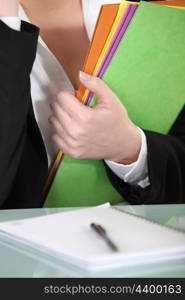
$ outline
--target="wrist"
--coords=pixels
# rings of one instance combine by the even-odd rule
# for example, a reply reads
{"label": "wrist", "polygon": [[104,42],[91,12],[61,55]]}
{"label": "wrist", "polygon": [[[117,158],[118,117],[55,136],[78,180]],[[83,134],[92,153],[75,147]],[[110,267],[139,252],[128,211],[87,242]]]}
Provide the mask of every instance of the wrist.
{"label": "wrist", "polygon": [[13,16],[18,16],[18,0],[0,0],[0,17]]}
{"label": "wrist", "polygon": [[[127,165],[131,164],[137,161],[141,150],[142,140],[141,134],[139,128],[137,127],[132,123],[131,122],[128,126],[127,130],[125,131],[126,133],[123,138],[123,142],[121,143],[119,148],[120,150],[118,154],[112,159],[111,160],[118,163],[122,164]],[[127,139],[125,139],[125,135],[127,135]]]}

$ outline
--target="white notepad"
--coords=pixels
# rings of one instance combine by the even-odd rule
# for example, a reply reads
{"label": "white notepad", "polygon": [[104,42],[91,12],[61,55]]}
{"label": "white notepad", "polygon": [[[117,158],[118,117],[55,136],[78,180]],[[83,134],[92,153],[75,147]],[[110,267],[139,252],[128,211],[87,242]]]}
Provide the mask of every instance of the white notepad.
{"label": "white notepad", "polygon": [[[171,228],[165,226],[149,220],[120,210],[107,204],[108,205],[59,213],[50,215],[15,221],[0,223],[0,233],[8,235],[22,243],[28,244],[50,254],[83,268],[94,271],[110,268],[156,262],[185,257],[185,233],[179,230]],[[93,222],[102,225],[106,230],[108,235],[117,246],[120,252],[113,252],[104,241],[89,225]]]}

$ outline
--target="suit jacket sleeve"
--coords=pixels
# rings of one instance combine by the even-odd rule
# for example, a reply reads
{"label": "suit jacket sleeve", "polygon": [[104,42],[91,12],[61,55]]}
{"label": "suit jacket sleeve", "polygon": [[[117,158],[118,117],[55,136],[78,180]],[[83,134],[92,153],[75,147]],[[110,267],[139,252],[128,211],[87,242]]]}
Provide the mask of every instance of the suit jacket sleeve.
{"label": "suit jacket sleeve", "polygon": [[168,135],[164,135],[145,130],[147,140],[148,154],[148,164],[150,187],[142,188],[137,185],[131,185],[126,183],[115,175],[107,166],[105,166],[107,171],[108,176],[116,190],[123,196],[123,198],[132,204],[150,204],[181,203],[185,203],[185,105]]}
{"label": "suit jacket sleeve", "polygon": [[31,101],[30,90],[30,80],[29,78],[35,57],[39,30],[38,28],[25,22],[22,22],[22,27],[20,32],[14,30],[10,28],[1,21],[0,22],[0,40],[1,44],[0,49],[0,208],[11,192],[11,190],[21,158],[25,142],[27,122],[27,116]]}

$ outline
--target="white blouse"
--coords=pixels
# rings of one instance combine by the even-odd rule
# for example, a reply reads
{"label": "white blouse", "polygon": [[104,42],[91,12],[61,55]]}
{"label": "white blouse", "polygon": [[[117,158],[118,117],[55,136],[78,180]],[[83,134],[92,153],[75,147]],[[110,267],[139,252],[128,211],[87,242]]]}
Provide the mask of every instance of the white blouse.
{"label": "white blouse", "polygon": [[[52,130],[49,124],[48,120],[51,114],[51,112],[49,104],[61,90],[74,90],[73,86],[70,80],[61,65],[57,59],[44,42],[40,36],[39,38],[36,58],[31,74],[31,90],[34,113],[43,138],[47,153],[49,166],[50,166],[56,155],[51,137],[52,133]],[[144,132],[140,130],[142,138],[142,146],[138,160],[134,163],[127,165],[120,164],[110,161],[105,161],[117,176],[118,176],[126,182],[140,185],[142,187],[149,185],[147,159],[147,151],[146,138]],[[120,0],[82,0],[83,13],[85,26],[89,39],[91,39],[98,15],[102,4],[115,3],[120,3]],[[5,23],[13,29],[20,30],[20,24],[22,20],[30,22],[22,7],[20,5],[19,12],[19,18],[15,17],[4,17],[0,18]]]}

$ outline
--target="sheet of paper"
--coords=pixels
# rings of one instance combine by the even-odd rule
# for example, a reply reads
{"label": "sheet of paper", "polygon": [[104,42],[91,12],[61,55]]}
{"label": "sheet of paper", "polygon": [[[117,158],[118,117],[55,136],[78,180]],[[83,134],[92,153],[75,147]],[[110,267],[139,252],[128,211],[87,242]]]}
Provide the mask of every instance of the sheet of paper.
{"label": "sheet of paper", "polygon": [[[177,231],[146,220],[133,215],[118,211],[108,205],[101,207],[96,207],[55,214],[17,221],[8,222],[0,224],[0,231],[7,232],[21,240],[63,259],[76,264],[79,266],[92,269],[101,268],[115,267],[123,265],[135,265],[146,262],[158,261],[178,256],[185,255],[185,234]],[[118,246],[119,252],[113,252],[99,235],[93,231],[90,225],[93,222],[99,224],[105,228],[108,236]]]}

